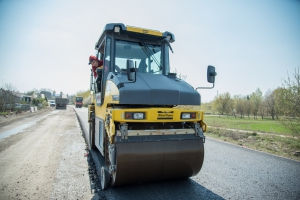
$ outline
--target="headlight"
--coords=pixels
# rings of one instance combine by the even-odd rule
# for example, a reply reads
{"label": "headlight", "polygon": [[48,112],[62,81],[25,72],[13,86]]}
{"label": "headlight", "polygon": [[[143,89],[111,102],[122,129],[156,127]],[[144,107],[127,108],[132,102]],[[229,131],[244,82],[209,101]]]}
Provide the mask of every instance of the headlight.
{"label": "headlight", "polygon": [[133,113],[133,119],[144,119],[144,113]]}
{"label": "headlight", "polygon": [[196,113],[192,112],[194,113],[181,113],[181,119],[196,119]]}
{"label": "headlight", "polygon": [[136,112],[125,112],[125,119],[145,119],[145,113],[138,112],[134,113]]}

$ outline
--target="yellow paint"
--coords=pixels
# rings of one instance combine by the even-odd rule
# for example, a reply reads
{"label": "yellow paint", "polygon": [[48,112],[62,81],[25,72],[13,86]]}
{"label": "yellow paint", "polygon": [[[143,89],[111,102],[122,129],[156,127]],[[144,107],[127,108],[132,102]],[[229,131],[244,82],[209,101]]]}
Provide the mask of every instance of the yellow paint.
{"label": "yellow paint", "polygon": [[[137,108],[115,109],[111,110],[113,117],[114,121],[119,122],[197,122],[202,120],[203,115],[203,111],[199,110],[189,110],[174,108],[165,108],[155,107],[153,108]],[[136,120],[130,119],[132,120],[126,119],[125,118],[125,112],[141,112],[145,113],[145,119]],[[181,117],[181,113],[184,112],[190,112],[196,113],[196,119],[180,119]],[[172,117],[173,115],[173,119],[168,119],[168,117]]]}
{"label": "yellow paint", "polygon": [[140,33],[145,34],[153,35],[157,36],[161,36],[162,38],[163,34],[163,33],[159,31],[148,29],[136,27],[130,26],[126,26],[126,30],[132,32]]}
{"label": "yellow paint", "polygon": [[206,123],[202,120],[201,122],[200,120],[200,125],[202,128],[203,132],[206,132],[207,128],[207,127]]}
{"label": "yellow paint", "polygon": [[[106,89],[105,93],[104,102],[102,105],[102,106],[97,106],[96,100],[95,98],[95,94],[93,94],[92,101],[94,102],[95,106],[95,116],[100,118],[104,120],[105,124],[106,133],[108,134],[109,139],[112,144],[113,142],[113,137],[115,134],[115,126],[113,122],[113,119],[110,119],[110,122],[109,127],[107,123],[106,124],[106,119],[109,114],[111,115],[110,111],[111,110],[106,107],[109,107],[112,103],[116,104],[120,102],[116,101],[112,101],[112,95],[119,95],[119,91],[117,87],[112,81],[108,80],[106,83]],[[105,105],[107,105],[108,106],[103,106]]]}

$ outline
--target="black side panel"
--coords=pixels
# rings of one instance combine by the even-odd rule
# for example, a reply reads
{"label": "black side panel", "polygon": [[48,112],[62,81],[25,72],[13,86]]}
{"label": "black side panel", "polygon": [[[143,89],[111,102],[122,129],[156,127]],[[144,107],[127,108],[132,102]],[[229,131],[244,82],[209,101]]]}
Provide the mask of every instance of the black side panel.
{"label": "black side panel", "polygon": [[[119,104],[137,104],[160,105],[200,105],[201,101],[200,94],[196,91],[187,83],[181,80],[176,78],[163,75],[159,75],[143,73],[137,73],[136,83],[126,83],[124,87],[120,88]],[[120,82],[129,82],[122,77]]]}

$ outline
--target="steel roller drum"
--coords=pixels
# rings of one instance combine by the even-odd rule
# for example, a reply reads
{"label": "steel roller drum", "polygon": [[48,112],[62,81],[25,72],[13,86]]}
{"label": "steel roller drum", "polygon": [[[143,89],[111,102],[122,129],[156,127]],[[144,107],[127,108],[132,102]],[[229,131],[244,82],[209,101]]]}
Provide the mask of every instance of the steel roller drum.
{"label": "steel roller drum", "polygon": [[116,174],[112,177],[111,184],[113,186],[136,183],[140,183],[173,179],[190,177],[196,175],[200,170],[203,164],[204,156],[204,147],[202,138],[197,138],[199,139],[185,140],[156,141],[148,142],[116,143],[117,159],[117,163]]}

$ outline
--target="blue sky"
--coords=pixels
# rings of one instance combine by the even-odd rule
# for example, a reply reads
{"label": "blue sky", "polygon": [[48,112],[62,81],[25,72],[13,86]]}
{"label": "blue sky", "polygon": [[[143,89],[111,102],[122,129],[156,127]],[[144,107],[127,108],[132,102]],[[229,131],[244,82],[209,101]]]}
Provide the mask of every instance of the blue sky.
{"label": "blue sky", "polygon": [[0,85],[11,84],[22,93],[33,89],[48,88],[64,93],[73,94],[81,90],[87,90],[89,86],[90,67],[88,63],[88,56],[95,53],[94,46],[102,31],[105,24],[117,22],[129,25],[171,32],[175,35],[175,41],[172,45],[174,52],[171,56],[171,68],[182,74],[187,76],[187,80],[193,87],[210,86],[206,82],[206,70],[208,64],[216,67],[217,75],[215,88],[210,90],[198,90],[201,94],[203,103],[212,100],[217,94],[228,92],[232,95],[247,95],[260,88],[263,93],[281,86],[282,80],[293,74],[296,68],[300,67],[300,1],[290,0],[193,0],[181,1],[177,0],[151,1],[134,0],[123,1],[111,0],[107,1],[97,0],[26,0],[0,0]]}

